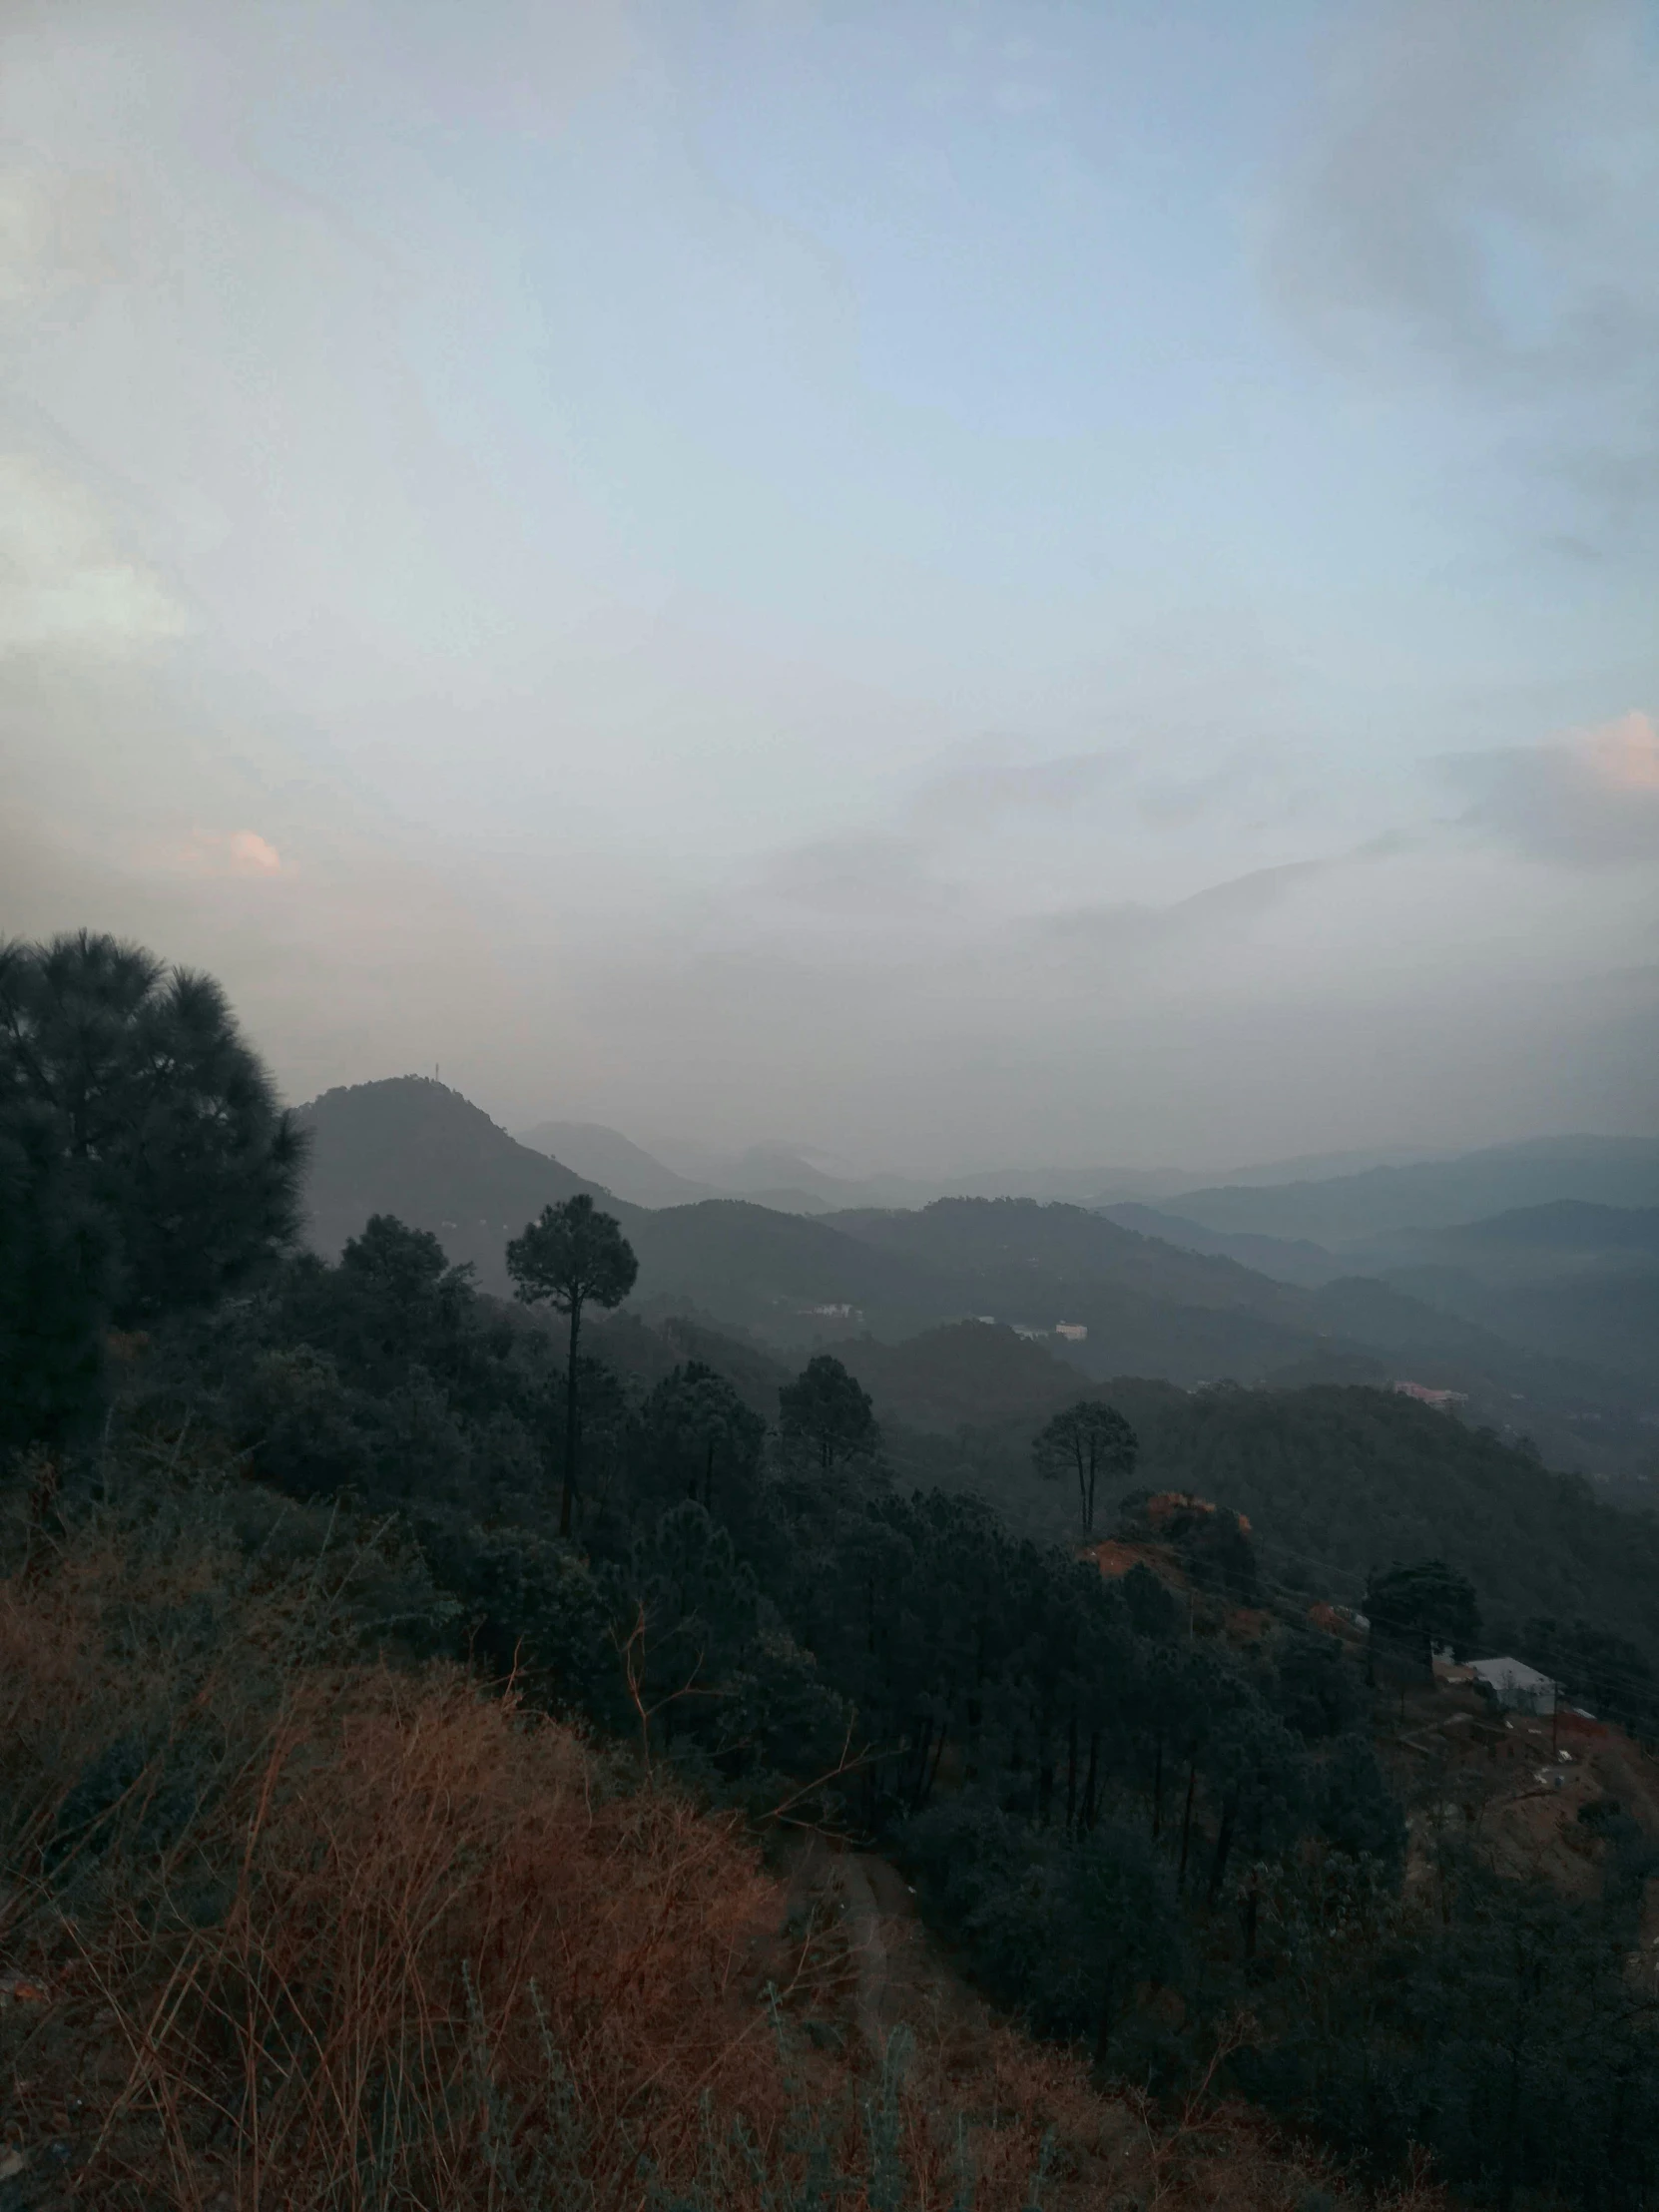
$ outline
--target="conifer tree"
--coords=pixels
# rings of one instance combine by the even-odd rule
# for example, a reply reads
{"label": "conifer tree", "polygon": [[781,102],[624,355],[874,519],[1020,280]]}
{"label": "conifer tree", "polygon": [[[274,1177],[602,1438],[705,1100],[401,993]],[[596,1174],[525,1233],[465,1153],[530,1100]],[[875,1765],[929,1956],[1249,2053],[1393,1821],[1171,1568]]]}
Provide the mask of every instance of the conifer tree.
{"label": "conifer tree", "polygon": [[583,1311],[590,1303],[611,1310],[625,1300],[637,1279],[638,1263],[615,1218],[597,1210],[590,1196],[581,1193],[558,1205],[550,1205],[506,1248],[506,1263],[520,1300],[531,1306],[545,1303],[568,1319],[564,1462],[561,1492],[559,1533],[569,1536],[579,1473],[580,1427],[578,1346]]}

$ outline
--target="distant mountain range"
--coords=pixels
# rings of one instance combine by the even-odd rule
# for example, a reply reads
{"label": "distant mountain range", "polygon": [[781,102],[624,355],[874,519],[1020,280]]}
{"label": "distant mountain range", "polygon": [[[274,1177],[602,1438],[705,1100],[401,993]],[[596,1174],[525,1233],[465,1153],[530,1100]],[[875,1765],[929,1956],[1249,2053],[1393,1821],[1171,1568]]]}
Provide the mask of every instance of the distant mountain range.
{"label": "distant mountain range", "polygon": [[[932,1179],[888,1173],[860,1176],[832,1171],[786,1147],[766,1144],[731,1153],[678,1140],[662,1142],[655,1153],[606,1124],[552,1119],[520,1132],[519,1142],[550,1155],[634,1204],[659,1208],[713,1197],[744,1198],[782,1211],[809,1214],[853,1208],[916,1208],[942,1197],[1022,1197],[1092,1206],[1170,1196],[1211,1183],[1212,1176],[1174,1167],[1145,1170],[1097,1167],[960,1171]],[[1360,1169],[1440,1157],[1417,1151],[1309,1156],[1237,1170],[1229,1182],[1253,1188],[1346,1175]]]}
{"label": "distant mountain range", "polygon": [[682,1176],[613,1128],[590,1122],[553,1120],[521,1132],[517,1140],[522,1146],[556,1158],[628,1202],[645,1207],[675,1206],[722,1194],[718,1186]]}
{"label": "distant mountain range", "polygon": [[[1606,1205],[1569,1198],[1508,1210],[1483,1219],[1387,1230],[1334,1249],[1306,1240],[1212,1229],[1175,1211],[1128,1204],[1105,1210],[1110,1220],[1188,1250],[1234,1260],[1282,1282],[1314,1290],[1358,1277],[1375,1279],[1399,1293],[1555,1360],[1591,1363],[1631,1379],[1659,1397],[1659,1206]],[[1571,1181],[1582,1173],[1584,1154],[1567,1151],[1542,1166]],[[1489,1156],[1475,1155],[1474,1189],[1489,1185]],[[1639,1153],[1624,1188],[1643,1189],[1643,1162]],[[1457,1187],[1443,1178],[1435,1195],[1444,1197]],[[1607,1162],[1591,1154],[1592,1172],[1600,1174]]]}
{"label": "distant mountain range", "polygon": [[1107,1205],[1099,1210],[1115,1224],[1185,1249],[1231,1260],[1283,1282],[1315,1289],[1351,1271],[1352,1264],[1323,1246],[1306,1239],[1287,1239],[1249,1232],[1231,1232],[1212,1229],[1179,1213],[1179,1196],[1163,1208],[1132,1202]]}
{"label": "distant mountain range", "polygon": [[1259,1188],[1236,1183],[1183,1190],[1166,1210],[1206,1230],[1313,1242],[1350,1255],[1385,1236],[1469,1223],[1509,1211],[1568,1201],[1622,1208],[1659,1207],[1659,1139],[1572,1135],[1473,1151],[1457,1156]]}
{"label": "distant mountain range", "polygon": [[[1543,1347],[1500,1326],[1505,1310],[1446,1290],[1468,1272],[1464,1248],[1390,1249],[1391,1266],[1363,1273],[1351,1256],[1252,1231],[1226,1232],[1143,1208],[1128,1221],[1069,1204],[953,1197],[918,1208],[858,1207],[811,1217],[747,1199],[719,1198],[644,1208],[550,1154],[516,1141],[461,1095],[429,1079],[406,1078],[327,1093],[301,1112],[313,1138],[308,1232],[319,1249],[332,1252],[376,1210],[436,1232],[453,1258],[472,1262],[484,1289],[505,1290],[504,1243],[546,1204],[587,1189],[620,1218],[641,1262],[634,1303],[643,1312],[699,1313],[791,1352],[867,1335],[884,1343],[977,1317],[1040,1336],[1052,1354],[1098,1380],[1133,1373],[1190,1384],[1211,1380],[1409,1380],[1462,1390],[1494,1425],[1531,1428],[1561,1463],[1613,1444],[1647,1407],[1639,1375],[1616,1372],[1590,1341]],[[1577,1215],[1535,1229],[1556,1267],[1591,1233],[1606,1244],[1615,1230]],[[1631,1269],[1647,1266],[1641,1231],[1628,1231]],[[1510,1261],[1526,1237],[1493,1233]],[[606,1165],[647,1172],[613,1146]],[[589,1170],[604,1156],[596,1139],[581,1154]],[[1062,1321],[1086,1333],[1068,1340],[1053,1334]],[[1292,1250],[1300,1275],[1290,1275],[1280,1245]]]}

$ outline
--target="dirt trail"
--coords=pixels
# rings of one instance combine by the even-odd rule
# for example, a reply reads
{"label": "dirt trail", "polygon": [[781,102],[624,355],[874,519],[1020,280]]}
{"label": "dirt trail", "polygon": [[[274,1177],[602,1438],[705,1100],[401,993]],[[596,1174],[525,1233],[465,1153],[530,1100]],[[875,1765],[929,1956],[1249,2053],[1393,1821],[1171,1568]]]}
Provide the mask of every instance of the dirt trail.
{"label": "dirt trail", "polygon": [[910,2011],[926,1977],[920,1926],[909,1888],[890,1863],[872,1854],[833,1850],[816,1835],[805,1840],[791,1870],[791,1896],[795,1911],[830,1909],[838,1920],[851,1973],[849,2000],[856,2031],[874,2055],[880,2055],[890,2028]]}

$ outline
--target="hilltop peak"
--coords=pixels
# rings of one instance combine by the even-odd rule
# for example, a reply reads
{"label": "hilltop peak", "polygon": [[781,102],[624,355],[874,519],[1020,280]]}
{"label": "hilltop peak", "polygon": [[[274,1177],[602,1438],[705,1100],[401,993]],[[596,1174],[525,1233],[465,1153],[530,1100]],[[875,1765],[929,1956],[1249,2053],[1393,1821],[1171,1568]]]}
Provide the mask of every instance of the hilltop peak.
{"label": "hilltop peak", "polygon": [[548,1155],[519,1143],[463,1094],[433,1077],[412,1074],[330,1089],[299,1109],[296,1118],[312,1137],[306,1189],[306,1238],[315,1250],[332,1257],[373,1213],[388,1213],[438,1236],[451,1260],[474,1264],[483,1288],[505,1289],[504,1244],[546,1205],[585,1192],[621,1218],[635,1211]]}

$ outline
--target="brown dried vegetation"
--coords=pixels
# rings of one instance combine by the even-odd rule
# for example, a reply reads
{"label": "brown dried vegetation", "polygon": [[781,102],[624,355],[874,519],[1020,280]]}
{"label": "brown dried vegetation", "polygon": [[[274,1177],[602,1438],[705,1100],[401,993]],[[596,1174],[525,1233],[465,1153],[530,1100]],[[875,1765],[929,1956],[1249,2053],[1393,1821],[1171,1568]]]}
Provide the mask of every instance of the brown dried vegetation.
{"label": "brown dried vegetation", "polygon": [[0,1896],[0,2166],[19,2203],[264,2208],[777,2207],[1029,2206],[1295,2207],[1337,2181],[1207,2094],[1174,2115],[1092,2089],[1082,2065],[1023,2040],[934,1965],[909,2018],[882,2024],[883,2054],[855,2032],[847,1930],[824,1895],[803,1914],[733,1816],[705,1813],[457,1668],[359,1658],[365,1552],[234,1540],[210,1497],[142,1517],[110,1515],[31,1555],[0,1586],[0,1794],[7,1889]]}

